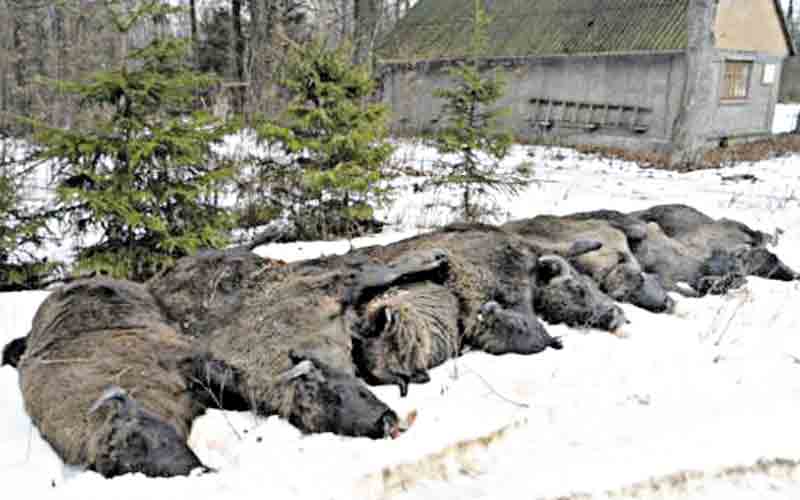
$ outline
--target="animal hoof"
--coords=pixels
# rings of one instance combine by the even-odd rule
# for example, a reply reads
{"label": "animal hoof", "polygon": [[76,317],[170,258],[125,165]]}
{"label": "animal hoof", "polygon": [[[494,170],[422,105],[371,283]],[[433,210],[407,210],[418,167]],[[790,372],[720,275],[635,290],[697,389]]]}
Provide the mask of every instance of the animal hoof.
{"label": "animal hoof", "polygon": [[615,329],[610,332],[612,335],[621,339],[625,339],[630,338],[630,333],[626,330],[621,327]]}
{"label": "animal hoof", "polygon": [[401,398],[402,397],[406,397],[408,393],[408,382],[402,379],[397,382],[396,383],[399,389]]}
{"label": "animal hoof", "polygon": [[415,383],[422,384],[430,382],[431,378],[427,371],[420,370],[416,372],[412,375],[411,382]]}

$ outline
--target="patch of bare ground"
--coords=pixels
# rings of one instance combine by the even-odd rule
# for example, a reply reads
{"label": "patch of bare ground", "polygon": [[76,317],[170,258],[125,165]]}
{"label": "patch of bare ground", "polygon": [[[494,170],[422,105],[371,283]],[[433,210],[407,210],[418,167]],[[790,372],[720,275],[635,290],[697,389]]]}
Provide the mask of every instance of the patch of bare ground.
{"label": "patch of bare ground", "polygon": [[389,466],[361,478],[356,485],[354,497],[372,500],[388,500],[426,481],[449,481],[460,476],[475,477],[485,472],[492,450],[515,435],[517,431],[527,425],[527,420],[522,419],[502,427],[487,434],[470,439],[464,439],[413,461]]}
{"label": "patch of bare ground", "polygon": [[763,498],[757,490],[766,486],[758,485],[756,480],[766,478],[770,480],[766,487],[771,492],[780,494],[781,485],[800,485],[800,462],[781,458],[775,459],[762,459],[753,464],[727,467],[714,471],[687,470],[652,478],[616,489],[594,494],[581,492],[552,498],[547,500],[632,500],[636,499],[683,500],[702,498],[726,498],[722,496],[715,496],[713,490],[743,492],[748,499]]}
{"label": "patch of bare ground", "polygon": [[800,134],[780,134],[765,139],[744,143],[730,144],[725,146],[717,147],[706,152],[701,163],[674,165],[669,165],[668,155],[650,152],[637,152],[624,150],[619,148],[596,146],[577,146],[576,150],[585,154],[593,154],[608,158],[618,159],[635,162],[642,167],[668,170],[684,173],[700,170],[732,166],[742,162],[755,162],[788,155],[800,153]]}

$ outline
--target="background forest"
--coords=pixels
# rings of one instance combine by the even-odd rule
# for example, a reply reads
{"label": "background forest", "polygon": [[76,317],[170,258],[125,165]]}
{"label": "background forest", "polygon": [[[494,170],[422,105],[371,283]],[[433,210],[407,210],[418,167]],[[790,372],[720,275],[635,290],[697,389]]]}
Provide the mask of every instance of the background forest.
{"label": "background forest", "polygon": [[[59,126],[70,126],[77,118],[77,101],[42,84],[42,79],[76,80],[90,72],[115,66],[125,59],[132,47],[139,47],[158,34],[168,33],[191,40],[190,58],[196,70],[215,72],[223,80],[211,95],[203,96],[202,103],[208,106],[217,104],[220,114],[227,110],[253,112],[274,110],[276,103],[269,91],[287,54],[285,47],[290,41],[301,42],[313,37],[324,39],[332,48],[346,40],[352,43],[354,63],[369,62],[375,43],[413,4],[413,0],[173,0],[167,3],[184,7],[182,14],[140,24],[126,34],[120,34],[109,21],[106,5],[113,2],[131,10],[142,2],[135,0],[0,0],[0,134],[19,132],[20,125],[12,115],[32,116]],[[227,94],[224,99],[215,99],[220,94]]]}

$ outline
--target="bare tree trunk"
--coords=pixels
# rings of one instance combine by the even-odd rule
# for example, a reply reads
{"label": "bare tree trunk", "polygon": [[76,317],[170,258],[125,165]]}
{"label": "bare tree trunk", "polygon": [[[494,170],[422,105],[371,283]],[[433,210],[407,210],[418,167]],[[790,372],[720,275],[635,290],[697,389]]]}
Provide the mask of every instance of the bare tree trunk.
{"label": "bare tree trunk", "polygon": [[357,0],[340,0],[339,5],[339,14],[340,36],[340,40],[350,39],[352,35],[352,27],[351,20],[353,7],[350,6]]}
{"label": "bare tree trunk", "polygon": [[196,0],[189,0],[189,15],[191,39],[191,53],[196,65],[198,59],[197,55],[198,47],[198,32],[197,19]]}
{"label": "bare tree trunk", "polygon": [[715,63],[715,44],[714,25],[716,17],[717,4],[716,0],[690,0],[688,11],[688,42],[686,54],[686,79],[681,106],[673,130],[673,149],[670,160],[672,165],[696,163],[701,157],[707,145],[707,140],[713,125],[713,107],[716,94],[714,86],[717,82]]}
{"label": "bare tree trunk", "polygon": [[[234,63],[235,77],[239,82],[245,83],[245,43],[242,25],[242,0],[231,0],[231,9],[234,45]],[[245,88],[236,86],[234,104],[236,112],[240,113],[244,110]]]}
{"label": "bare tree trunk", "polygon": [[379,18],[380,0],[354,0],[354,63],[359,64],[368,63],[372,54],[372,50],[377,32],[378,22]]}
{"label": "bare tree trunk", "polygon": [[[250,42],[247,57],[247,63],[248,73],[250,77],[247,100],[250,106],[260,104],[262,92],[266,74],[266,67],[268,59],[267,52],[269,49],[266,35],[268,30],[262,5],[262,0],[249,0],[248,5],[250,13]],[[269,9],[269,0],[267,1],[265,6]]]}
{"label": "bare tree trunk", "polygon": [[24,38],[22,17],[24,13],[18,10],[12,13],[12,52],[14,60],[12,64],[14,71],[14,83],[17,94],[15,101],[15,111],[20,114],[24,115],[29,114],[30,108],[29,98],[27,99],[26,63],[24,54],[27,52]]}
{"label": "bare tree trunk", "polygon": [[13,30],[13,25],[10,13],[10,7],[7,1],[0,1],[0,13],[2,13],[2,17],[0,17],[0,135],[9,127],[7,114],[10,110],[10,75],[11,69],[10,56],[12,48],[11,34]]}

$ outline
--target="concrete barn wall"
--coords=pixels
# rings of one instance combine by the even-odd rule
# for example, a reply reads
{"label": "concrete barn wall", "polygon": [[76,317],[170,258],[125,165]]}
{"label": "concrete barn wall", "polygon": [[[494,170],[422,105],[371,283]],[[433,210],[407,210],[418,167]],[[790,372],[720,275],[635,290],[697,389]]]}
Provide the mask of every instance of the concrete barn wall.
{"label": "concrete barn wall", "polygon": [[786,59],[783,65],[780,82],[779,102],[790,103],[800,103],[800,56],[794,56]]}
{"label": "concrete barn wall", "polygon": [[[778,98],[783,57],[749,52],[727,51],[720,51],[715,63],[717,86],[716,106],[714,112],[712,140],[723,137],[734,138],[746,138],[750,136],[757,136],[771,133],[771,126]],[[748,86],[748,98],[735,101],[723,101],[718,97],[722,87],[722,74],[725,60],[740,60],[749,61],[753,63]],[[765,65],[775,64],[775,80],[771,83],[763,83]]]}
{"label": "concrete barn wall", "polygon": [[[496,58],[486,61],[486,71],[501,67],[506,74],[508,84],[505,95],[499,105],[511,107],[511,114],[505,121],[518,139],[532,141],[544,140],[569,144],[593,144],[644,150],[668,151],[685,81],[685,59],[682,52],[602,55],[545,56],[510,58]],[[393,132],[412,134],[435,127],[442,102],[432,96],[433,91],[452,83],[446,70],[454,61],[427,61],[413,64],[393,63],[381,67],[383,99],[393,110]],[[551,111],[556,119],[550,129],[536,124],[535,106],[530,103],[531,98],[564,100],[574,102],[645,107],[650,110],[640,115],[640,122],[648,126],[647,132],[637,133],[624,126],[601,125],[597,130],[588,131],[578,125],[590,122],[602,122],[603,110],[597,107],[590,118],[586,107],[573,123],[558,121],[558,108]],[[633,117],[629,109],[623,118],[627,123]]]}

